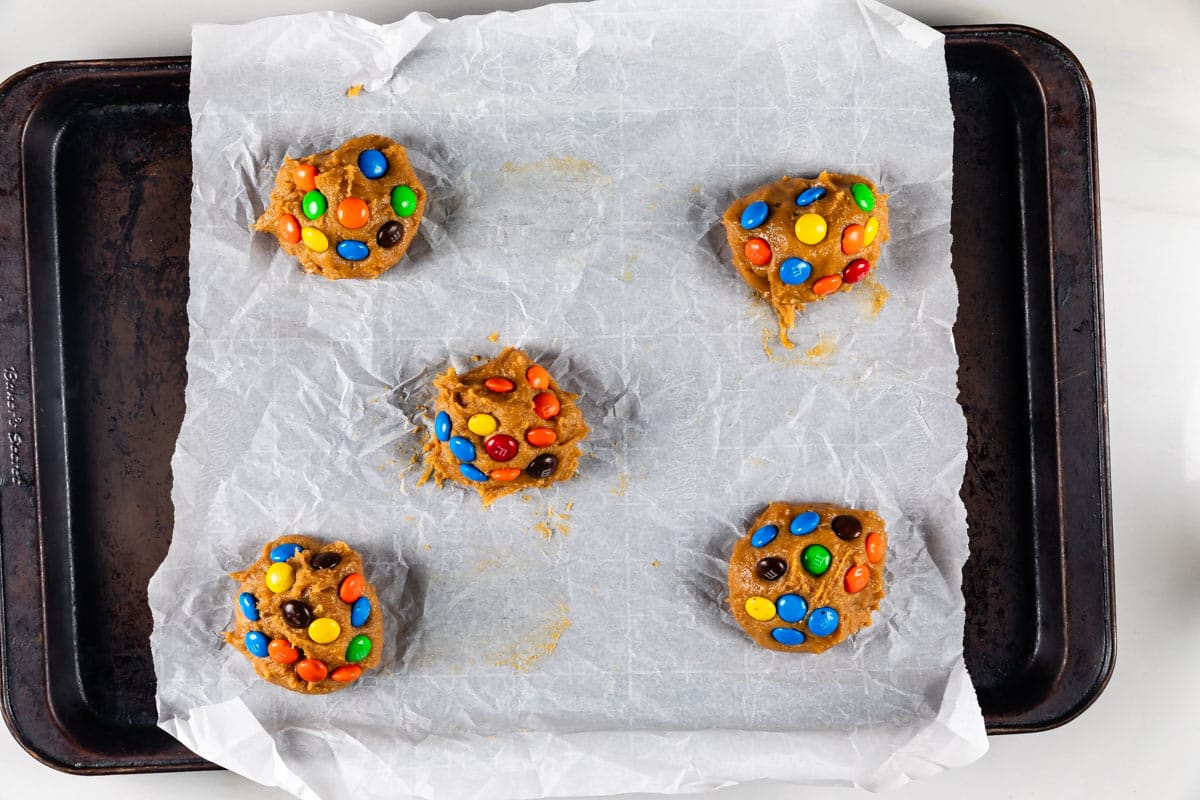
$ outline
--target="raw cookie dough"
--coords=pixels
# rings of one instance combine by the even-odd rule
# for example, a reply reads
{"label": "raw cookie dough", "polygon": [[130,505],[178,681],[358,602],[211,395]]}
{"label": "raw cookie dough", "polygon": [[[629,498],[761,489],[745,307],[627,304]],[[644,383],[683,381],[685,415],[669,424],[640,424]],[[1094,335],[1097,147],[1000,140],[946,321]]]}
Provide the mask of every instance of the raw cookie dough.
{"label": "raw cookie dough", "polygon": [[493,360],[460,376],[451,368],[433,381],[438,391],[433,436],[426,446],[428,471],[441,481],[445,478],[478,491],[485,506],[506,495],[533,487],[546,487],[574,476],[580,455],[579,443],[590,433],[575,402],[576,395],[563,391],[544,368],[533,363],[524,352],[509,347]]}
{"label": "raw cookie dough", "polygon": [[254,226],[256,230],[274,234],[285,251],[297,258],[306,272],[320,274],[328,278],[376,278],[400,261],[414,238],[425,209],[427,194],[408,161],[405,148],[383,135],[366,135],[348,141],[336,149],[296,159],[287,158],[279,171],[270,204]]}
{"label": "raw cookie dough", "polygon": [[774,501],[752,525],[749,534],[736,543],[729,564],[729,602],[735,618],[759,646],[780,651],[823,652],[871,623],[871,616],[885,594],[884,576],[887,536],[882,519],[873,512],[817,503],[795,504]]}
{"label": "raw cookie dough", "polygon": [[225,633],[226,641],[248,656],[260,678],[292,690],[309,694],[325,694],[349,686],[366,670],[378,666],[383,642],[383,614],[373,587],[364,580],[361,557],[341,541],[325,544],[309,537],[292,535],[276,539],[265,546],[259,559],[246,569],[230,576],[241,583],[235,600],[237,623],[234,631]]}
{"label": "raw cookie dough", "polygon": [[802,310],[805,304],[840,291],[848,291],[878,263],[882,243],[888,239],[887,195],[879,193],[872,182],[864,177],[822,172],[816,180],[787,177],[759,188],[733,202],[722,216],[735,266],[747,284],[770,300],[779,319],[781,342],[790,347],[786,332],[793,326],[795,311]]}

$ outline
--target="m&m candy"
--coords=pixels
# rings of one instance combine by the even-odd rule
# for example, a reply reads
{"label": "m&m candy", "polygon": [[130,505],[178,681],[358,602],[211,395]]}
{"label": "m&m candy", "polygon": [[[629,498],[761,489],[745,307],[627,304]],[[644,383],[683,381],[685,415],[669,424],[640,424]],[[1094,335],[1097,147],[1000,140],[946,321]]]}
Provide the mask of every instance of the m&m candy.
{"label": "m&m candy", "polygon": [[372,148],[363,150],[358,157],[358,166],[364,177],[374,180],[382,177],[387,172],[389,164],[387,158],[380,150]]}

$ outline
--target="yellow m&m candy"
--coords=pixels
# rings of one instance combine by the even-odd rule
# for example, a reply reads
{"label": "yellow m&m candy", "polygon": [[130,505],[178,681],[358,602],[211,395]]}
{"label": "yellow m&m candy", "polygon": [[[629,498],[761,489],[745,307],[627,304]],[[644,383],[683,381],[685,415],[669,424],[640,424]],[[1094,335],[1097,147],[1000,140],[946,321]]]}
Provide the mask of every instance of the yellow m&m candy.
{"label": "yellow m&m candy", "polygon": [[286,562],[273,563],[266,573],[265,580],[267,588],[274,593],[281,593],[290,589],[294,585],[295,577],[293,566]]}
{"label": "yellow m&m candy", "polygon": [[877,218],[871,216],[865,225],[865,229],[864,246],[870,246],[875,239],[878,233],[879,223]]}
{"label": "yellow m&m candy", "polygon": [[819,243],[825,238],[827,231],[827,222],[821,215],[813,213],[807,213],[798,218],[795,227],[795,233],[798,239],[805,244],[814,245]]}
{"label": "yellow m&m candy", "polygon": [[489,436],[497,430],[498,426],[498,422],[492,415],[484,413],[480,413],[471,416],[468,420],[467,426],[470,431],[480,436]]}
{"label": "yellow m&m candy", "polygon": [[301,238],[304,244],[311,250],[315,252],[324,252],[329,248],[329,243],[325,234],[319,230],[313,227],[304,227],[301,232]]}
{"label": "yellow m&m candy", "polygon": [[760,596],[751,596],[746,600],[745,607],[746,612],[753,618],[757,620],[764,621],[770,620],[776,616],[776,608],[774,603],[768,599]]}
{"label": "yellow m&m candy", "polygon": [[308,626],[308,636],[315,642],[321,644],[325,644],[336,640],[340,634],[340,626],[338,622],[328,617],[323,617],[315,620]]}

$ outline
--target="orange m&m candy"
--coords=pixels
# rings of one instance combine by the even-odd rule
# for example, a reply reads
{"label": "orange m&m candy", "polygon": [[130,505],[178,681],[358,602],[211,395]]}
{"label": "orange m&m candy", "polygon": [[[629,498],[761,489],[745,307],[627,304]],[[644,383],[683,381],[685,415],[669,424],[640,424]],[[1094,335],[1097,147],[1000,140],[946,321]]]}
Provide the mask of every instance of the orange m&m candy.
{"label": "orange m&m candy", "polygon": [[300,651],[285,639],[274,639],[269,644],[268,648],[269,656],[272,660],[282,664],[290,664],[295,662],[299,659]]}
{"label": "orange m&m candy", "polygon": [[531,445],[537,447],[544,447],[552,445],[557,441],[557,435],[554,430],[549,428],[540,427],[530,429],[526,432],[525,437],[526,441]]}
{"label": "orange m&m candy", "polygon": [[339,203],[336,212],[337,220],[345,227],[351,229],[359,229],[368,223],[370,214],[369,207],[362,199],[355,197],[347,197]]}
{"label": "orange m&m candy", "polygon": [[758,238],[752,238],[745,243],[744,251],[747,259],[753,264],[759,266],[763,266],[769,263],[772,257],[772,251],[769,244],[764,239]]}
{"label": "orange m&m candy", "polygon": [[878,563],[883,559],[885,552],[885,544],[883,538],[877,533],[870,533],[865,540],[865,546],[868,559],[873,563]]}
{"label": "orange m&m candy", "polygon": [[339,597],[344,603],[352,604],[362,596],[365,583],[365,580],[362,574],[356,572],[349,575],[344,578],[339,588]]}
{"label": "orange m&m candy", "polygon": [[813,284],[812,289],[813,293],[820,296],[828,295],[835,292],[841,287],[843,280],[840,274],[826,276],[818,280]]}
{"label": "orange m&m candy", "polygon": [[542,367],[536,364],[529,367],[526,373],[526,380],[533,388],[541,390],[549,388],[550,380],[550,374]]}
{"label": "orange m&m candy", "polygon": [[508,393],[514,391],[515,385],[511,380],[501,377],[494,377],[486,379],[484,383],[485,387],[491,391],[498,393]]}
{"label": "orange m&m candy", "polygon": [[307,164],[297,164],[293,172],[293,179],[298,189],[305,192],[311,191],[316,188],[315,177],[320,173],[315,166]]}
{"label": "orange m&m candy", "polygon": [[857,565],[850,568],[846,573],[844,579],[844,587],[847,593],[853,594],[858,592],[865,588],[869,584],[870,578],[870,569],[865,565]]}
{"label": "orange m&m candy", "polygon": [[846,227],[843,232],[841,244],[841,249],[844,254],[851,255],[858,253],[864,245],[865,231],[864,225],[856,224],[851,224]]}
{"label": "orange m&m candy", "polygon": [[355,680],[360,677],[363,671],[361,667],[352,664],[348,664],[337,668],[328,676],[333,680],[339,682],[349,682]]}
{"label": "orange m&m candy", "polygon": [[301,238],[301,230],[300,225],[296,217],[290,214],[284,214],[279,219],[277,223],[277,231],[279,236],[284,242],[294,244],[299,243]]}
{"label": "orange m&m candy", "polygon": [[552,392],[542,392],[535,396],[533,402],[535,413],[543,419],[552,419],[560,413],[561,405],[557,397]]}
{"label": "orange m&m candy", "polygon": [[295,669],[297,675],[303,680],[314,683],[324,680],[328,674],[328,667],[322,660],[307,658],[297,662]]}
{"label": "orange m&m candy", "polygon": [[505,482],[514,480],[521,475],[521,471],[519,468],[501,468],[490,471],[489,477],[494,480]]}

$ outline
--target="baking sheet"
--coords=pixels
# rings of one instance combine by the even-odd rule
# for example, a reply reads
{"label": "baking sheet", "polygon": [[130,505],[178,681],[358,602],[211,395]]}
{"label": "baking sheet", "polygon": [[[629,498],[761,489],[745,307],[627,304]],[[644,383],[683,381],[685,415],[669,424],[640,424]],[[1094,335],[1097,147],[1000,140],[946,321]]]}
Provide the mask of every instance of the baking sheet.
{"label": "baking sheet", "polygon": [[[962,663],[961,571],[967,535],[958,493],[965,455],[951,328],[957,303],[949,261],[951,121],[940,35],[875,4],[660,5],[601,3],[442,22],[418,15],[386,28],[331,14],[196,28],[192,93],[194,174],[188,408],[174,461],[175,539],[151,587],[160,724],[206,758],[303,796],[338,796],[352,779],[361,793],[492,797],[691,790],[762,778],[887,786],[977,757],[985,747],[982,719]],[[890,525],[889,595],[873,627],[818,660],[754,650],[722,607],[725,560],[734,539],[769,500],[822,499],[878,509]],[[384,669],[350,692],[305,699],[253,681],[247,664],[216,635],[231,621],[233,585],[223,574],[251,561],[262,541],[287,530],[346,539],[362,550],[394,620]],[[509,343],[524,347],[575,392],[594,431],[579,478],[554,489],[484,509],[458,488],[417,487],[431,376],[450,363],[465,369]],[[873,175],[890,195],[892,231],[875,285],[809,310],[788,352],[775,343],[772,319],[731,270],[716,221],[728,201],[783,171],[811,175],[825,167]],[[431,193],[430,213],[409,259],[376,283],[328,282],[300,274],[266,237],[249,235],[282,157],[324,149],[369,129],[403,140]]]}

